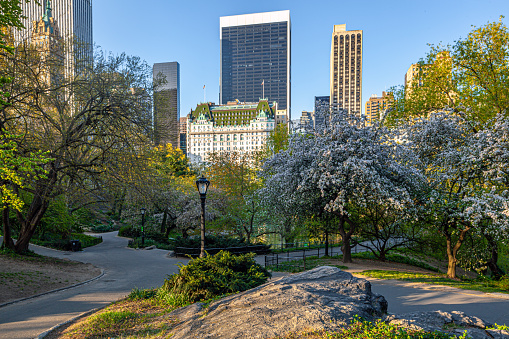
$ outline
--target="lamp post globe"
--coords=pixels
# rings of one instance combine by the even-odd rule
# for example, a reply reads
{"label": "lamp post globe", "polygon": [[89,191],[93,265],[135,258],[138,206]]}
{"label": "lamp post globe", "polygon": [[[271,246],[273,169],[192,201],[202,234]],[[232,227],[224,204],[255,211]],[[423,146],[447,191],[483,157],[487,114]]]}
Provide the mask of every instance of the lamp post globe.
{"label": "lamp post globe", "polygon": [[205,204],[206,196],[208,188],[210,181],[208,180],[202,175],[196,182],[197,189],[200,194],[201,204],[201,229],[200,227],[201,233],[201,239],[200,256],[202,259],[205,255]]}

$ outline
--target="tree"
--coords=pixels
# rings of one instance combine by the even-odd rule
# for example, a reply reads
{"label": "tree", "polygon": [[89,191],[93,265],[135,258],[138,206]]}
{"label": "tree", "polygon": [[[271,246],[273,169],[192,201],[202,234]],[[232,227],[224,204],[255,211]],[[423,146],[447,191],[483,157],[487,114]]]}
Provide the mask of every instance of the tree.
{"label": "tree", "polygon": [[294,211],[296,215],[307,210],[309,206],[317,206],[316,210],[337,216],[337,228],[343,240],[343,262],[351,262],[351,239],[360,226],[354,210],[366,207],[368,203],[385,204],[395,209],[401,210],[411,203],[411,193],[416,187],[415,183],[421,180],[409,163],[402,146],[392,140],[387,130],[373,126],[362,126],[356,118],[341,111],[330,116],[330,120],[322,127],[307,135],[292,135],[287,150],[280,152],[266,162],[262,174],[265,179],[265,185],[261,195],[273,200],[277,198],[280,202],[280,208]]}
{"label": "tree", "polygon": [[224,214],[224,218],[230,220],[235,226],[235,231],[249,243],[254,235],[258,233],[258,229],[264,221],[264,212],[260,203],[260,199],[256,192],[261,183],[257,176],[257,172],[252,154],[238,152],[233,150],[232,152],[219,152],[211,153],[208,159],[207,176],[210,180],[212,186],[224,193],[228,200],[228,208]]}
{"label": "tree", "polygon": [[0,135],[0,211],[2,211],[3,239],[2,247],[13,248],[14,244],[10,228],[9,212],[11,208],[17,212],[21,212],[24,206],[24,201],[18,196],[13,188],[24,189],[33,180],[43,179],[47,172],[44,171],[40,164],[48,163],[51,159],[47,158],[45,154],[39,151],[33,152],[27,155],[21,156],[17,156],[17,144],[11,139],[15,139],[8,134]]}
{"label": "tree", "polygon": [[388,123],[393,124],[396,119],[410,120],[416,117],[427,117],[430,113],[439,111],[446,107],[453,108],[458,112],[462,111],[466,118],[476,124],[484,125],[498,114],[508,115],[509,109],[509,70],[507,66],[509,62],[509,30],[502,22],[503,16],[498,22],[491,22],[484,26],[472,30],[465,39],[460,39],[452,45],[442,46],[432,46],[427,56],[417,64],[414,79],[409,83],[405,84],[405,91],[395,90],[398,105],[394,106],[392,111],[388,116]]}
{"label": "tree", "polygon": [[459,251],[469,233],[485,234],[497,240],[507,234],[509,197],[507,190],[508,153],[509,148],[507,130],[509,126],[507,118],[500,117],[477,133],[462,115],[451,111],[431,114],[429,118],[414,120],[405,130],[403,138],[407,138],[420,162],[420,168],[426,180],[425,193],[421,198],[421,213],[425,222],[431,228],[436,230],[445,239],[448,262],[448,277],[455,278]]}
{"label": "tree", "polygon": [[[46,211],[52,199],[67,192],[70,188],[81,187],[86,191],[96,182],[98,177],[114,171],[117,163],[126,154],[132,160],[144,150],[147,143],[150,120],[150,95],[152,88],[149,66],[138,58],[123,55],[107,57],[99,51],[93,60],[78,61],[77,69],[81,72],[66,72],[61,68],[49,67],[47,58],[42,56],[30,45],[20,43],[12,53],[1,53],[0,58],[5,67],[0,70],[2,76],[14,78],[14,82],[2,84],[0,90],[11,94],[0,108],[0,132],[21,136],[14,140],[17,145],[17,156],[26,156],[41,149],[52,160],[40,166],[48,173],[45,177],[34,178],[24,189],[14,184],[10,187],[19,198],[25,190],[33,195],[25,210],[15,212],[21,228],[14,249],[17,253],[26,251],[30,240]],[[54,72],[58,81],[48,81],[47,72]]]}
{"label": "tree", "polygon": [[367,249],[372,252],[374,256],[381,261],[385,261],[388,253],[396,248],[406,247],[419,241],[421,234],[419,226],[415,224],[414,220],[418,214],[418,210],[411,204],[407,204],[405,209],[394,208],[389,204],[370,202],[356,212],[359,219],[359,224],[363,226],[360,229],[360,235],[365,239],[371,240],[365,244],[359,243],[358,245]]}
{"label": "tree", "polygon": [[[12,29],[19,29],[24,28],[21,20],[22,18],[22,10],[21,6],[22,1],[29,2],[29,0],[13,0],[9,1],[0,1],[0,50],[12,53],[14,48],[12,45],[13,40],[12,35]],[[7,83],[12,81],[12,78],[5,76],[0,76],[0,83]],[[0,103],[5,104],[2,97],[9,96],[9,92],[0,92]]]}

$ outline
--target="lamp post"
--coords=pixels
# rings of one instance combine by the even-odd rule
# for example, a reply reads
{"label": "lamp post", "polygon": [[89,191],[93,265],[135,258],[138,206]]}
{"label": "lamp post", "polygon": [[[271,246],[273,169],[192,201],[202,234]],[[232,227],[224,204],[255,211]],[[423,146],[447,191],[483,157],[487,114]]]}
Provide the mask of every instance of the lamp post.
{"label": "lamp post", "polygon": [[203,175],[196,181],[196,185],[198,190],[200,194],[201,204],[201,243],[200,256],[202,259],[205,255],[205,202],[207,190],[210,183],[209,179],[208,181]]}
{"label": "lamp post", "polygon": [[144,231],[145,215],[146,210],[145,208],[141,208],[142,221],[141,228],[142,246],[143,248],[144,246],[145,235]]}

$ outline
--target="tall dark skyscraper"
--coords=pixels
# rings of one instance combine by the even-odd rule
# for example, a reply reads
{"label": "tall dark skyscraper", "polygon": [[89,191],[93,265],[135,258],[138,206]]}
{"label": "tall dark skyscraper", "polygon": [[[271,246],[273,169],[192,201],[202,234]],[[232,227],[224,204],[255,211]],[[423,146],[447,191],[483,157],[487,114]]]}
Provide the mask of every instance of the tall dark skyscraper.
{"label": "tall dark skyscraper", "polygon": [[165,63],[155,63],[153,66],[153,76],[156,87],[154,93],[154,142],[158,145],[171,143],[174,148],[180,147],[179,134],[179,128],[178,121],[180,113],[180,66],[178,62],[167,62]]}
{"label": "tall dark skyscraper", "polygon": [[270,102],[277,101],[279,110],[286,110],[290,119],[291,80],[290,76],[291,56],[291,27],[289,10],[282,11],[229,16],[220,18],[220,47],[221,53],[220,104],[226,104],[237,99],[243,102],[258,102],[260,98],[266,98]]}
{"label": "tall dark skyscraper", "polygon": [[315,119],[315,127],[324,123],[325,116],[330,112],[330,96],[315,96],[315,111],[314,115]]}

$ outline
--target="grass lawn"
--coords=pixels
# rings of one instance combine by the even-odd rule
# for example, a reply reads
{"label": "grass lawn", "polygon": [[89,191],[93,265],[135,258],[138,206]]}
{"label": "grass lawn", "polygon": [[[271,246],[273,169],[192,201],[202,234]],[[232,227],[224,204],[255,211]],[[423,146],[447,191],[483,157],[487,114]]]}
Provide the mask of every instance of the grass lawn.
{"label": "grass lawn", "polygon": [[268,269],[275,272],[284,272],[295,273],[302,272],[305,270],[309,270],[319,266],[330,266],[337,267],[341,269],[347,269],[348,267],[341,265],[337,265],[337,256],[333,257],[320,257],[322,258],[314,257],[307,257],[304,266],[304,260],[301,259],[280,263],[276,266],[276,265],[267,266],[267,270]]}
{"label": "grass lawn", "polygon": [[364,276],[373,278],[384,279],[402,280],[411,282],[433,284],[442,285],[464,289],[473,290],[490,293],[495,292],[505,293],[509,294],[509,278],[505,278],[498,281],[495,281],[487,279],[465,280],[447,278],[444,274],[434,273],[425,274],[423,273],[418,273],[394,271],[378,270],[367,270],[360,273]]}

